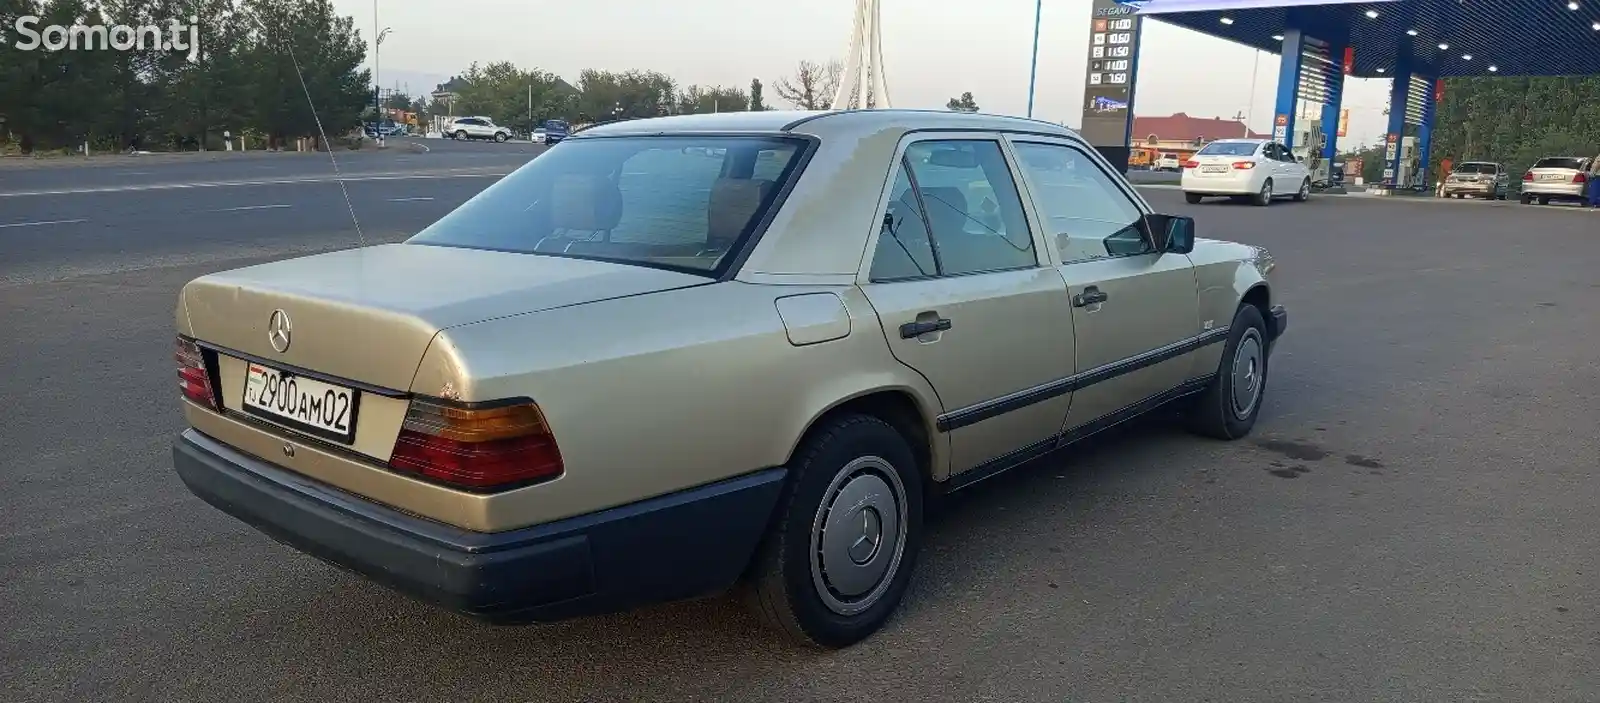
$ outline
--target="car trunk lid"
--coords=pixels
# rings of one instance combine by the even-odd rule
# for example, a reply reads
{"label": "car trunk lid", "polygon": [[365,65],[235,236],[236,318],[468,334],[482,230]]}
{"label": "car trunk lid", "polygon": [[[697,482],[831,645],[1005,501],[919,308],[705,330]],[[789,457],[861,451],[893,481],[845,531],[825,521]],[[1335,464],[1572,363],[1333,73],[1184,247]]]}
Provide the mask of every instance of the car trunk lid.
{"label": "car trunk lid", "polygon": [[[393,244],[334,252],[255,266],[205,276],[186,285],[182,293],[182,324],[193,337],[209,345],[285,368],[296,367],[337,378],[397,391],[408,391],[415,371],[432,339],[442,329],[489,319],[708,283],[707,277],[634,265],[537,255],[414,244]],[[269,334],[274,315],[281,310],[289,338],[276,343]]]}

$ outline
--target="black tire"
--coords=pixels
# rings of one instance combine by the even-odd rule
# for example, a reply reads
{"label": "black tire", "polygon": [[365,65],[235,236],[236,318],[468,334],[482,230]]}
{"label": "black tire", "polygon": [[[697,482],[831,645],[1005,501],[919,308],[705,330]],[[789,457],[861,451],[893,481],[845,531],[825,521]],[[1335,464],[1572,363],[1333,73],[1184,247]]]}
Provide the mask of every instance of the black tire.
{"label": "black tire", "polygon": [[[1235,315],[1216,375],[1204,391],[1197,396],[1188,413],[1189,429],[1197,434],[1223,440],[1236,440],[1249,434],[1256,422],[1269,379],[1270,353],[1265,322],[1259,309],[1249,304],[1242,304]],[[1256,362],[1248,374],[1255,382],[1248,410],[1243,412],[1238,409],[1235,390],[1238,375],[1235,370],[1242,346]],[[1250,353],[1248,345],[1253,345],[1255,351]]]}
{"label": "black tire", "polygon": [[1309,177],[1303,181],[1303,182],[1293,199],[1297,202],[1306,202],[1310,196],[1311,183]]}
{"label": "black tire", "polygon": [[503,143],[507,141],[507,137],[505,133],[499,133],[497,132],[494,136],[494,141],[498,143]]}
{"label": "black tire", "polygon": [[468,134],[463,130],[455,132],[455,139],[462,140],[464,141],[469,139]]}
{"label": "black tire", "polygon": [[[840,416],[814,429],[797,450],[769,532],[752,564],[746,600],[760,619],[798,644],[830,649],[851,646],[878,631],[896,610],[909,584],[923,536],[923,480],[911,448],[899,432],[876,417],[856,414]],[[854,526],[859,514],[863,532],[871,533],[874,515],[879,537],[877,543],[857,539],[848,548],[830,550],[820,527],[827,524]],[[894,521],[904,529],[889,531],[884,517],[889,507],[905,518]],[[842,556],[842,570],[829,577],[827,552]],[[852,492],[861,494],[848,513],[832,516]],[[842,584],[851,581],[860,598],[850,602]],[[863,564],[853,550],[864,544],[870,549]],[[870,576],[879,559],[887,559],[882,575]],[[891,533],[896,537],[894,546],[884,551]],[[845,540],[854,532],[835,532]],[[885,498],[883,492],[900,494]]]}
{"label": "black tire", "polygon": [[1525,194],[1520,196],[1520,200],[1521,204],[1526,205],[1530,205],[1532,202],[1532,196]]}
{"label": "black tire", "polygon": [[1185,199],[1188,204],[1200,204],[1203,199],[1202,195],[1195,193],[1185,193]]}
{"label": "black tire", "polygon": [[1549,196],[1541,196],[1537,198],[1539,205],[1543,206],[1549,204],[1550,200]]}
{"label": "black tire", "polygon": [[1260,191],[1251,197],[1252,203],[1257,206],[1266,206],[1270,205],[1274,196],[1274,186],[1271,178],[1267,178],[1264,182]]}

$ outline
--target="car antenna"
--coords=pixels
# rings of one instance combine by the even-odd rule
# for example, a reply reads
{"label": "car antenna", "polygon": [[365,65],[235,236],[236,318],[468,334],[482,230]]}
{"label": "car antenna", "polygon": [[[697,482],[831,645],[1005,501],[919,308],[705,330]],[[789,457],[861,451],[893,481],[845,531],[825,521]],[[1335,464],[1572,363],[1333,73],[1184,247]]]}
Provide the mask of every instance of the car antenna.
{"label": "car antenna", "polygon": [[[303,72],[293,51],[292,43],[286,39],[281,42],[288,54],[318,131],[320,142],[326,146],[331,163],[344,200],[357,232],[359,246],[366,246],[363,232],[351,200],[337,160],[334,154],[334,145],[328,139],[304,78]],[[257,14],[251,12],[251,17],[267,38],[272,34]]]}

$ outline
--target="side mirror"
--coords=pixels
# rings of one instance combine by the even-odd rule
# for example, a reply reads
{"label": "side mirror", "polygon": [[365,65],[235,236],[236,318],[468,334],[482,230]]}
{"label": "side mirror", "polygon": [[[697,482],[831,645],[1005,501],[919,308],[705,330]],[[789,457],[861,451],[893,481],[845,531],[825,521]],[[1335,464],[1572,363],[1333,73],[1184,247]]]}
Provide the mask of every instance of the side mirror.
{"label": "side mirror", "polygon": [[1166,253],[1190,254],[1194,246],[1194,221],[1192,217],[1170,215],[1152,214],[1145,217],[1146,227],[1156,251]]}

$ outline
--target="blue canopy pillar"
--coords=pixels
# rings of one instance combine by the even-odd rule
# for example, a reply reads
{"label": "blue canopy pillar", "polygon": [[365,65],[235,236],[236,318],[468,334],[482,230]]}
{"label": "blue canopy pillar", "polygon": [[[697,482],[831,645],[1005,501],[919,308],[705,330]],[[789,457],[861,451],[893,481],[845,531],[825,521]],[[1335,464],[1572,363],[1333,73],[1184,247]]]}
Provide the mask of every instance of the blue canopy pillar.
{"label": "blue canopy pillar", "polygon": [[1388,188],[1403,187],[1404,180],[1401,143],[1405,136],[1406,117],[1411,83],[1411,73],[1408,65],[1400,64],[1393,73],[1388,110],[1388,123],[1385,136],[1385,166],[1383,174],[1383,185]]}
{"label": "blue canopy pillar", "polygon": [[1328,165],[1330,179],[1332,165],[1338,153],[1337,142],[1342,120],[1342,96],[1345,79],[1344,73],[1352,65],[1347,46],[1334,45],[1329,48],[1335,50],[1334,54],[1343,57],[1337,72],[1330,77],[1328,88],[1321,115],[1321,130],[1324,141],[1321,151],[1323,162]]}
{"label": "blue canopy pillar", "polygon": [[1273,139],[1292,150],[1299,97],[1299,89],[1304,52],[1305,36],[1300,30],[1291,28],[1284,31],[1282,45],[1280,68],[1274,115]]}

